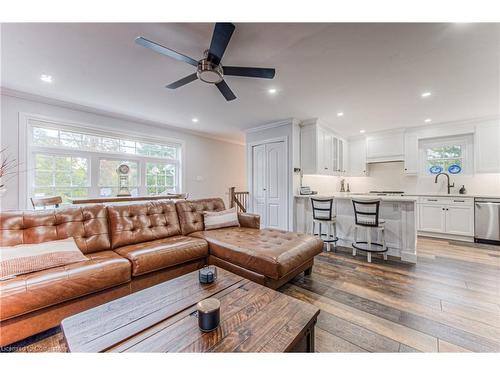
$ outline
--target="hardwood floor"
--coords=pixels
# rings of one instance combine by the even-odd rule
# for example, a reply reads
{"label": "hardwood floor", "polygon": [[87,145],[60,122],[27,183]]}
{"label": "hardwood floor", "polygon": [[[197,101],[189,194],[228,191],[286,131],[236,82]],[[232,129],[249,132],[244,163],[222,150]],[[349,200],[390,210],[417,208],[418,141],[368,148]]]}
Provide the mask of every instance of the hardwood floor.
{"label": "hardwood floor", "polygon": [[[500,352],[500,247],[495,246],[470,244],[426,238],[418,238],[418,261],[416,265],[406,264],[393,259],[385,262],[376,255],[369,264],[363,254],[353,257],[349,249],[339,249],[335,252],[323,253],[315,257],[315,265],[310,276],[301,275],[282,287],[280,291],[318,306],[321,310],[316,327],[316,350],[322,352]],[[66,347],[60,329],[56,328],[25,340],[1,351],[21,351],[28,352],[65,351]]]}
{"label": "hardwood floor", "polygon": [[299,276],[283,287],[279,291],[313,304],[322,309],[317,322],[316,341],[316,351],[324,352],[500,352],[500,246],[481,245],[419,237],[418,244],[418,261],[415,266],[394,260],[383,261],[381,257],[374,256],[370,265],[363,254],[353,258],[350,249],[340,248],[335,252],[323,253],[315,257],[315,265],[310,276]]}

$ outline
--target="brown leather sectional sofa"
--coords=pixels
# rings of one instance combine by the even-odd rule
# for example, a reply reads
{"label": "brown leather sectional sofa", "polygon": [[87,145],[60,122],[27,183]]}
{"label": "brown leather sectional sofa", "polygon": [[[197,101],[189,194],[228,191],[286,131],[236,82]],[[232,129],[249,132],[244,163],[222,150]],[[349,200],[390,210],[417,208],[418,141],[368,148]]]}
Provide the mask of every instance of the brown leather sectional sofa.
{"label": "brown leather sectional sofa", "polygon": [[38,243],[70,237],[74,237],[78,246],[90,260],[18,276],[11,279],[0,281],[0,346],[6,345],[58,325],[65,317],[200,268],[206,264],[213,264],[271,288],[277,288],[302,272],[310,273],[314,256],[322,251],[323,242],[313,236],[269,229],[260,229],[260,218],[255,214],[239,214],[240,227],[224,228],[204,232],[203,211],[219,211],[225,209],[222,199],[215,198],[191,201],[158,201],[126,205],[92,205],[44,211],[10,212],[0,213],[0,242],[3,247],[26,243]]}

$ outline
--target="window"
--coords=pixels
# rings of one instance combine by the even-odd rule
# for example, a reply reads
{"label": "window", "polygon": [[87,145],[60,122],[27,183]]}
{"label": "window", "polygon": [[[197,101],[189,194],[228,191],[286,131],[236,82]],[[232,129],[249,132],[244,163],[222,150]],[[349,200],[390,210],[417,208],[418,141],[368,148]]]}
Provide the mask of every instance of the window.
{"label": "window", "polygon": [[176,170],[175,165],[162,163],[146,163],[146,181],[147,191],[148,195],[160,195],[165,193],[174,192],[176,191],[176,177],[175,179]]}
{"label": "window", "polygon": [[450,137],[438,138],[426,140],[422,140],[420,144],[421,154],[421,163],[424,174],[437,174],[442,172],[450,174],[457,174],[472,173],[472,157],[470,157],[472,150],[472,136],[465,136],[463,137]]}
{"label": "window", "polygon": [[442,172],[446,172],[454,170],[454,173],[460,173],[463,169],[463,152],[462,145],[454,144],[455,145],[432,147],[426,149],[427,157],[427,168],[431,173]]}
{"label": "window", "polygon": [[98,152],[108,152],[146,156],[149,156],[157,158],[178,159],[178,151],[179,145],[167,145],[143,142],[127,139],[123,139],[80,133],[49,128],[33,127],[33,144],[39,146],[53,146],[74,149]]}
{"label": "window", "polygon": [[139,169],[137,161],[126,160],[106,159],[101,159],[99,162],[99,178],[98,182],[99,190],[99,196],[104,197],[116,196],[118,192],[119,182],[119,177],[117,171],[118,167],[122,164],[128,165],[130,169],[128,176],[129,176],[129,188],[131,195],[136,196],[138,195],[139,181]]}
{"label": "window", "polygon": [[34,156],[35,162],[35,169],[33,189],[33,196],[38,197],[58,195],[63,198],[63,202],[67,202],[71,198],[88,196],[89,190],[89,159],[82,157],[76,157],[65,155],[54,155],[38,153]]}
{"label": "window", "polygon": [[37,197],[61,195],[66,203],[72,198],[81,197],[100,197],[116,196],[118,192],[119,180],[117,169],[120,164],[127,164],[130,169],[128,176],[129,189],[132,195],[155,195],[171,192],[181,192],[181,143],[159,142],[155,139],[115,135],[104,131],[84,129],[48,121],[28,119],[28,171],[29,197]]}

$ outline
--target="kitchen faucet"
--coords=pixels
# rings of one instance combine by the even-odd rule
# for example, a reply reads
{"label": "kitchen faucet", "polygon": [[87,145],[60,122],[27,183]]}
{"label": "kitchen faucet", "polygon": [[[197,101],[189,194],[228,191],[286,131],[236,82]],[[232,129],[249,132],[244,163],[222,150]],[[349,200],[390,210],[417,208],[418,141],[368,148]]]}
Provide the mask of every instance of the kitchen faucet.
{"label": "kitchen faucet", "polygon": [[447,178],[447,193],[450,194],[450,188],[455,186],[454,183],[450,185],[450,176],[446,173],[442,172],[438,174],[437,174],[435,178],[435,183],[439,182],[438,181],[438,177],[441,175],[445,175]]}

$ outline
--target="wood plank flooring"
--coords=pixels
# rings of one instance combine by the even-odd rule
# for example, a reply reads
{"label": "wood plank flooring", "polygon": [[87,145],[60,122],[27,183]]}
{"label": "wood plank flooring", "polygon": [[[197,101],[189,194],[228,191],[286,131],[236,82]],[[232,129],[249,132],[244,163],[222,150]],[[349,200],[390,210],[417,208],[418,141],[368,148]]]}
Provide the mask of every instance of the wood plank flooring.
{"label": "wood plank flooring", "polygon": [[[278,290],[284,293],[313,304],[321,309],[316,328],[316,351],[324,352],[500,352],[500,246],[480,245],[418,237],[418,263],[413,265],[390,259],[386,262],[377,256],[373,256],[373,263],[367,263],[365,255],[353,257],[349,249],[339,249],[335,252],[323,253],[315,257],[315,265],[310,276],[300,275]],[[27,352],[42,351],[66,351],[60,329],[55,329],[26,340],[2,351],[18,350]]]}
{"label": "wood plank flooring", "polygon": [[418,261],[416,265],[407,264],[393,259],[386,262],[374,255],[371,265],[364,255],[352,256],[350,249],[340,248],[335,252],[323,253],[315,257],[315,265],[310,276],[300,275],[279,290],[284,293],[313,304],[322,309],[317,322],[316,341],[316,351],[324,352],[500,352],[500,247],[418,237]]}

